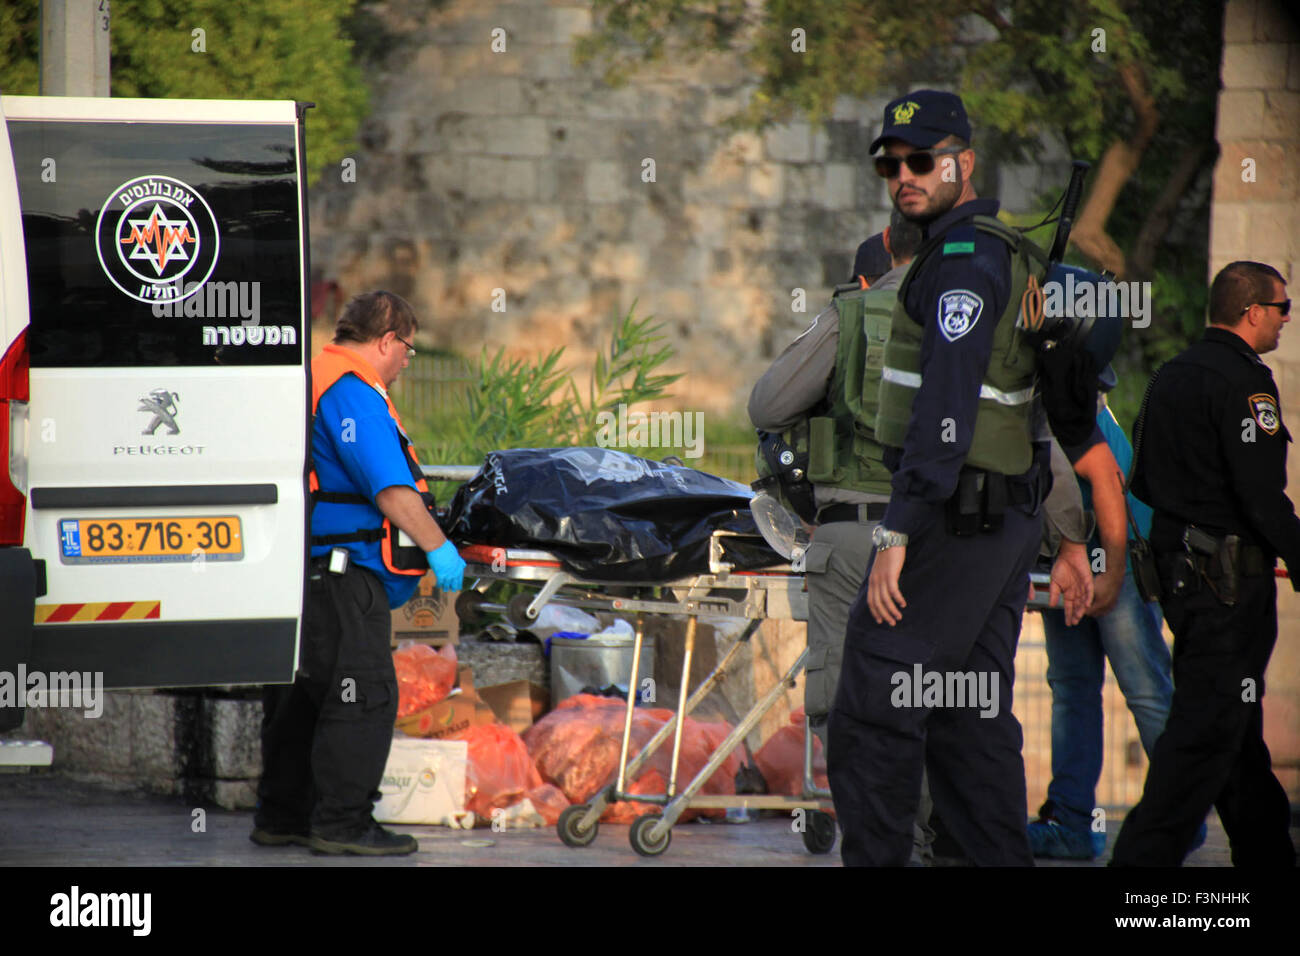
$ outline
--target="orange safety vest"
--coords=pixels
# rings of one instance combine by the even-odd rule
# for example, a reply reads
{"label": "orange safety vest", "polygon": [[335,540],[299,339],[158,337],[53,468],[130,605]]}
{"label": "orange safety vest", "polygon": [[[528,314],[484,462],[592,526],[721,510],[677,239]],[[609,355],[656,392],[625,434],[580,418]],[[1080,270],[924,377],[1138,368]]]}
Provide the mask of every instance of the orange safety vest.
{"label": "orange safety vest", "polygon": [[[358,353],[330,343],[312,361],[312,407],[313,425],[321,397],[344,375],[351,373],[374,388],[383,398],[399,433],[401,446],[414,482],[431,513],[435,503],[414,453],[414,449],[402,425],[400,417],[377,373]],[[381,552],[385,568],[396,575],[423,575],[429,568],[425,552],[416,545],[400,545],[398,528],[385,516],[382,527],[364,529],[340,534],[310,537],[311,545],[333,546],[353,542],[382,541]],[[313,510],[317,502],[375,505],[370,499],[361,494],[325,491],[321,489],[313,458],[309,478]]]}

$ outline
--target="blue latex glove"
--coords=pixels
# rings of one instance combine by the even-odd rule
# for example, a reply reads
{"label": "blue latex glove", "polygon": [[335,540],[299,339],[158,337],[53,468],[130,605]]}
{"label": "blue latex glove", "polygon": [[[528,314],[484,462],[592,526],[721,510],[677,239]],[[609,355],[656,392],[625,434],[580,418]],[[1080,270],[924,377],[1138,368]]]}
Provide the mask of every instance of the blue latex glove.
{"label": "blue latex glove", "polygon": [[425,552],[428,563],[435,575],[439,589],[446,591],[456,591],[461,589],[463,582],[463,573],[467,563],[459,556],[455,545],[447,540],[443,545],[432,551]]}

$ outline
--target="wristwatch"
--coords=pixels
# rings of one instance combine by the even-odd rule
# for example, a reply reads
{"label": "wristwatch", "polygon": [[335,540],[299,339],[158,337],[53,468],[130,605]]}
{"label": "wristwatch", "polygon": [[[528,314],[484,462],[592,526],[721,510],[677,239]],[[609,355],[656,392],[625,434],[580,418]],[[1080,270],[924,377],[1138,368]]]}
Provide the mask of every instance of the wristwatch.
{"label": "wristwatch", "polygon": [[905,546],[908,542],[908,536],[902,533],[889,530],[882,525],[877,525],[872,533],[872,542],[878,552],[893,547]]}

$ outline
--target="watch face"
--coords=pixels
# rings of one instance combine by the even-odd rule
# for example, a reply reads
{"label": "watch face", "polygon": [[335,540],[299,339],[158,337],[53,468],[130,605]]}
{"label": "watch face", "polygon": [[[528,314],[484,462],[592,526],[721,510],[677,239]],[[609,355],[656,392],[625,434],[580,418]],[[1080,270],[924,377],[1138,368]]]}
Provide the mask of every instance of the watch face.
{"label": "watch face", "polygon": [[872,543],[877,546],[881,544],[884,538],[885,532],[883,525],[878,525],[873,529],[872,536]]}

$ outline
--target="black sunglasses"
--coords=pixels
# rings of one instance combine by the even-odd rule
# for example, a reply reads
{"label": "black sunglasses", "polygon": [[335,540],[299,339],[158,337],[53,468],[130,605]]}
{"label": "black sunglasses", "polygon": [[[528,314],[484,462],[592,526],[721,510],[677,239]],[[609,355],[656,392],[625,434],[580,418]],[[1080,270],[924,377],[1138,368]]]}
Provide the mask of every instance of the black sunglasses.
{"label": "black sunglasses", "polygon": [[[1290,298],[1277,302],[1260,302],[1254,304],[1263,307],[1276,307],[1280,309],[1282,316],[1288,316],[1291,304]],[[1242,311],[1243,314],[1248,311],[1251,306],[1247,306]]]}
{"label": "black sunglasses", "polygon": [[901,164],[905,162],[909,170],[915,175],[927,175],[935,169],[935,156],[962,152],[966,147],[949,147],[936,150],[927,149],[914,151],[903,157],[883,155],[874,158],[875,169],[878,175],[886,179],[893,179],[899,175]]}

